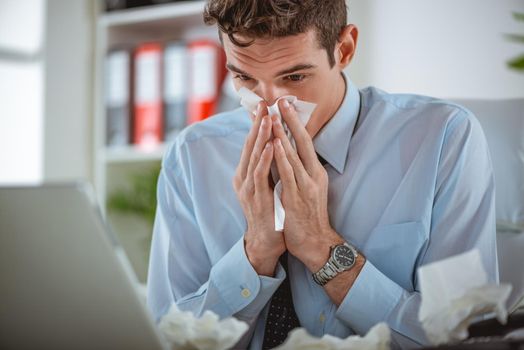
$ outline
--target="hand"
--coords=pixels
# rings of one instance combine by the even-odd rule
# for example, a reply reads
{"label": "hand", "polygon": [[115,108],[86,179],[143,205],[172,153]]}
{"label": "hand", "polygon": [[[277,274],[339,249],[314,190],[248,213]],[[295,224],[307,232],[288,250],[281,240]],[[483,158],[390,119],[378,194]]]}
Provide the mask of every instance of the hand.
{"label": "hand", "polygon": [[259,275],[273,276],[278,259],[286,249],[283,233],[274,230],[274,202],[273,191],[270,181],[270,169],[274,154],[271,139],[271,120],[267,112],[267,105],[262,101],[258,106],[257,113],[254,119],[252,127],[246,139],[237,170],[233,181],[233,185],[247,221],[247,231],[244,236],[246,253],[250,262]]}
{"label": "hand", "polygon": [[[293,107],[281,100],[279,106],[283,118],[290,130],[296,142],[297,151],[295,151],[286,135],[279,119],[272,117],[274,138],[274,155],[282,183],[282,203],[285,210],[284,235],[287,250],[305,264],[312,273],[316,272],[325,264],[329,257],[330,247],[345,241],[330,225],[327,207],[328,193],[328,177],[326,171],[318,159],[310,136],[299,120]],[[359,253],[354,267],[339,274],[324,286],[324,290],[336,306],[341,304],[365,264],[365,257]]]}
{"label": "hand", "polygon": [[295,151],[286,135],[281,122],[279,118],[273,117],[272,122],[275,137],[273,141],[275,158],[282,185],[282,204],[285,209],[284,236],[287,249],[307,266],[314,273],[326,263],[329,254],[330,246],[344,241],[330,226],[327,207],[328,193],[328,179],[327,172],[318,160],[311,137],[301,123],[294,108],[283,98],[279,103],[280,111],[296,142],[297,151]]}

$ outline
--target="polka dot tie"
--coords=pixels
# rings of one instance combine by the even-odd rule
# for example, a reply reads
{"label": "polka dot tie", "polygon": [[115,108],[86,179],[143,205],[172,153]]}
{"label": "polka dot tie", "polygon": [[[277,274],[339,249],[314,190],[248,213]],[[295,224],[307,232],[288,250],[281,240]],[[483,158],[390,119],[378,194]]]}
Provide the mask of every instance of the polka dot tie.
{"label": "polka dot tie", "polygon": [[[298,318],[295,312],[293,304],[290,284],[288,275],[274,294],[271,300],[266,324],[262,349],[271,349],[280,345],[285,341],[289,332],[293,329],[300,326]],[[288,273],[287,264],[287,252],[280,257],[280,261],[287,273]]]}
{"label": "polka dot tie", "polygon": [[324,166],[327,164],[327,161],[321,156],[317,153],[317,157],[321,164]]}

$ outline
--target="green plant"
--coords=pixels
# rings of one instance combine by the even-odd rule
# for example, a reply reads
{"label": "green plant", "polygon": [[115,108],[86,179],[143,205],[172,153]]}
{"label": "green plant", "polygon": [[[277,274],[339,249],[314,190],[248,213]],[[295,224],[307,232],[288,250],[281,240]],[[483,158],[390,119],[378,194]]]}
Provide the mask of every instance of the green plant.
{"label": "green plant", "polygon": [[133,213],[143,218],[153,225],[155,216],[156,206],[156,189],[157,181],[160,171],[160,166],[156,166],[139,174],[130,175],[130,179],[131,187],[128,189],[120,189],[112,193],[108,199],[108,209],[123,213]]}
{"label": "green plant", "polygon": [[[507,62],[507,64],[510,68],[521,71],[524,71],[524,54],[522,54],[518,56],[513,58]],[[507,34],[506,36],[509,40],[521,43],[524,43],[524,35],[518,34]],[[513,17],[518,21],[524,21],[524,13],[513,13]]]}

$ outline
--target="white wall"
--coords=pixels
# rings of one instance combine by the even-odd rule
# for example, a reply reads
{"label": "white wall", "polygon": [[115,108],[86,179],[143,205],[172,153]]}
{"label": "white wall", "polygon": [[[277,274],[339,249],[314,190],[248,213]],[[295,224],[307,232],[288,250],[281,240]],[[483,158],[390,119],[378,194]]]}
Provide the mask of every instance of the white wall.
{"label": "white wall", "polygon": [[94,2],[89,0],[47,0],[47,15],[45,57],[45,122],[44,145],[44,180],[49,181],[61,181],[75,179],[92,179],[92,146],[93,112],[92,93],[93,73],[94,7]]}
{"label": "white wall", "polygon": [[348,0],[349,22],[357,24],[360,30],[360,37],[355,60],[349,70],[352,79],[361,87],[373,85],[391,92],[412,92],[440,97],[455,98],[505,98],[524,97],[524,74],[512,71],[506,67],[506,61],[515,56],[524,52],[524,44],[511,43],[504,37],[505,33],[524,33],[524,24],[513,19],[512,12],[524,12],[524,1],[520,0],[394,0]]}
{"label": "white wall", "polygon": [[0,184],[25,183],[32,183],[40,181],[43,175],[43,134],[42,130],[43,120],[43,37],[42,33],[45,21],[45,0],[28,0],[24,1],[10,0],[2,0],[0,4]]}
{"label": "white wall", "polygon": [[94,2],[89,0],[0,0],[0,184],[16,184],[83,179],[92,180],[92,114],[93,44]]}

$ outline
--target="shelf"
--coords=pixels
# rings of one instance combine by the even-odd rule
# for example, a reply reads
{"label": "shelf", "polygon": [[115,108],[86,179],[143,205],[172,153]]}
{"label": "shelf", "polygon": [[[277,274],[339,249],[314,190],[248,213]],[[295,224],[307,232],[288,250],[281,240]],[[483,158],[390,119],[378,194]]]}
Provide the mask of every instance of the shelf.
{"label": "shelf", "polygon": [[203,10],[207,1],[186,1],[140,8],[136,8],[101,14],[98,21],[99,30],[106,34],[107,47],[132,47],[140,43],[150,41],[161,42],[198,39],[204,37],[211,37],[218,41],[218,36],[216,28],[212,26],[206,26],[203,21]]}
{"label": "shelf", "polygon": [[111,12],[101,15],[99,20],[99,24],[105,27],[109,27],[140,24],[148,22],[159,21],[169,19],[183,18],[194,15],[201,15],[203,11],[206,1],[184,1],[182,2],[178,2],[141,8],[136,8]]}
{"label": "shelf", "polygon": [[[102,207],[103,213],[107,214],[107,203],[108,195],[118,188],[132,188],[134,175],[147,174],[159,167],[164,154],[169,146],[169,141],[150,149],[131,145],[116,147],[106,147],[107,114],[104,91],[106,79],[105,72],[107,53],[113,49],[124,49],[132,52],[140,43],[153,42],[164,44],[174,41],[188,41],[206,38],[218,41],[218,32],[215,26],[206,26],[203,21],[203,11],[207,1],[200,0],[196,1],[181,1],[158,5],[108,12],[99,11],[104,3],[97,0],[96,23],[96,49],[95,53],[96,75],[93,83],[95,103],[94,140],[94,173],[97,195]],[[144,243],[152,230],[134,216],[118,219],[114,213],[106,217],[112,223],[124,246],[134,268],[141,280],[145,282],[148,263],[147,257],[144,253]]]}
{"label": "shelf", "polygon": [[107,148],[102,151],[102,159],[108,164],[128,163],[160,161],[162,158],[167,146],[163,144],[151,149],[145,149],[140,147],[134,146],[126,146],[110,148]]}

